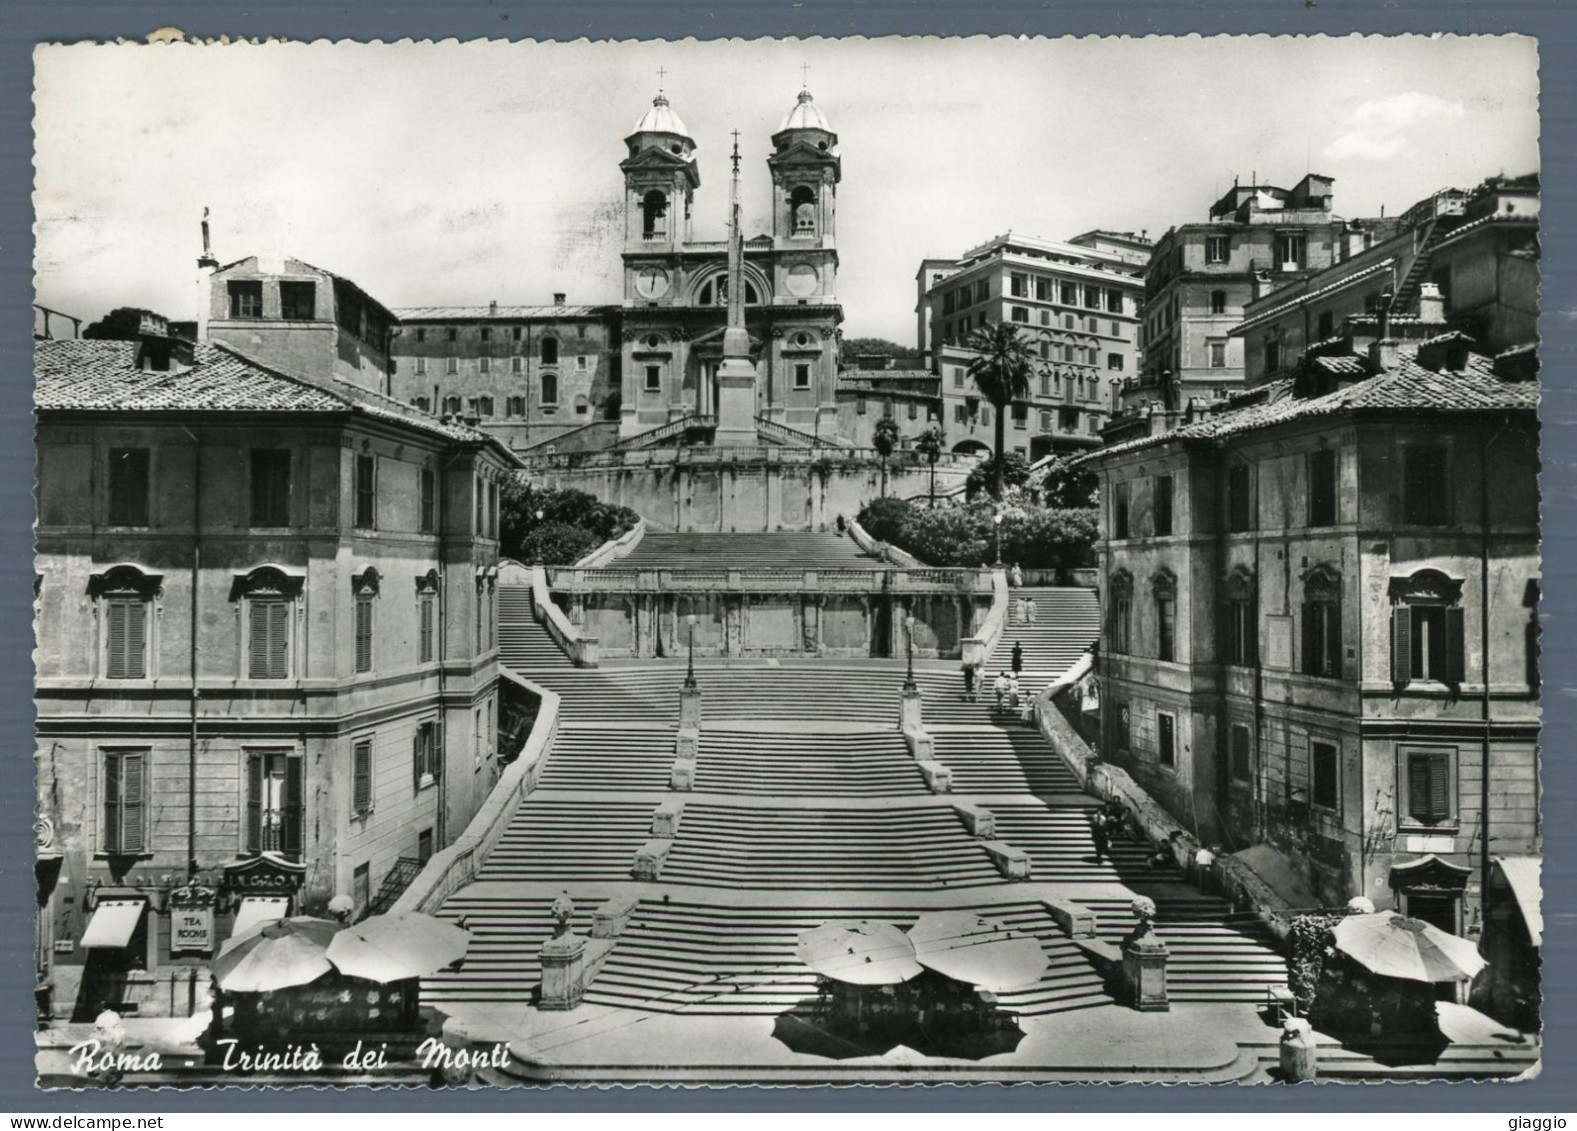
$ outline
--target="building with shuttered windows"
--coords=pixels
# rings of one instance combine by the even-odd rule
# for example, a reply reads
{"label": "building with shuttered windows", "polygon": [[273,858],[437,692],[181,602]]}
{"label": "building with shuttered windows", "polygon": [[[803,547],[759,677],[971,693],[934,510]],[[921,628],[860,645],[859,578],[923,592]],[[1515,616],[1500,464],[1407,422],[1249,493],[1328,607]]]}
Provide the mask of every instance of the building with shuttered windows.
{"label": "building with shuttered windows", "polygon": [[1218,411],[1195,405],[1173,430],[1113,445],[1085,459],[1100,475],[1104,514],[1100,561],[1106,619],[1099,650],[1100,722],[1090,735],[1103,757],[1123,766],[1185,826],[1229,852],[1268,845],[1319,906],[1338,907],[1357,894],[1460,934],[1481,935],[1496,867],[1537,854],[1538,389],[1531,346],[1486,358],[1454,331],[1402,343],[1358,317],[1279,378],[1232,398]]}
{"label": "building with shuttered windows", "polygon": [[260,363],[223,344],[182,342],[151,323],[140,341],[45,341],[38,344],[37,706],[41,839],[40,969],[49,970],[55,1016],[93,1016],[107,1002],[146,1014],[186,1009],[189,983],[231,934],[280,911],[322,913],[333,895],[347,894],[363,913],[385,888],[462,831],[497,778],[504,692],[497,662],[495,588],[500,478],[517,462],[494,436],[440,420],[324,368],[313,381]]}

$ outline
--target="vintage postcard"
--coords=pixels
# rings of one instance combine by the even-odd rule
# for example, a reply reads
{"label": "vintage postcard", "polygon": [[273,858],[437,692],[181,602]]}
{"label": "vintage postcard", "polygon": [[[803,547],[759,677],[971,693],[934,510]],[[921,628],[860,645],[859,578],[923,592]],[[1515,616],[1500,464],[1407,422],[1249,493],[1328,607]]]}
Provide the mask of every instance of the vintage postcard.
{"label": "vintage postcard", "polygon": [[43,45],[35,52],[37,1075],[43,1088],[349,1084],[1135,1082],[1240,1084],[1525,1079],[1540,1067],[1539,54],[1529,36],[215,43],[168,34],[153,43]]}

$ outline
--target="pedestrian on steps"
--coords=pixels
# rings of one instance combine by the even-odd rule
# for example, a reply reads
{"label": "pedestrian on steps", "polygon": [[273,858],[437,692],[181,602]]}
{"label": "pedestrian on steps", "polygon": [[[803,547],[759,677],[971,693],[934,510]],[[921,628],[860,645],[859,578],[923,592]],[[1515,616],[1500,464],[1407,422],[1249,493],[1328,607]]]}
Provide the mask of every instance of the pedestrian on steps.
{"label": "pedestrian on steps", "polygon": [[1010,685],[1006,671],[1001,671],[994,682],[993,689],[995,694],[996,710],[999,714],[1003,710],[1004,702],[1009,690]]}
{"label": "pedestrian on steps", "polygon": [[1021,674],[1023,669],[1023,652],[1021,643],[1015,642],[1011,655],[1011,665],[1012,671],[1015,677]]}
{"label": "pedestrian on steps", "polygon": [[1009,576],[1010,585],[1014,588],[1021,588],[1024,583],[1024,575],[1019,565],[1016,561],[1012,564]]}
{"label": "pedestrian on steps", "polygon": [[1102,810],[1095,810],[1090,818],[1092,837],[1095,850],[1096,863],[1102,862],[1103,858],[1110,857],[1110,835],[1109,816]]}
{"label": "pedestrian on steps", "polygon": [[967,664],[963,666],[964,689],[963,702],[976,702],[974,668]]}
{"label": "pedestrian on steps", "polygon": [[1015,713],[1019,713],[1021,702],[1021,694],[1017,675],[1016,673],[1009,677],[1009,695],[1012,709]]}
{"label": "pedestrian on steps", "polygon": [[1033,598],[1031,597],[1025,599],[1026,612],[1025,623],[1030,624],[1035,623],[1037,619],[1036,604]]}

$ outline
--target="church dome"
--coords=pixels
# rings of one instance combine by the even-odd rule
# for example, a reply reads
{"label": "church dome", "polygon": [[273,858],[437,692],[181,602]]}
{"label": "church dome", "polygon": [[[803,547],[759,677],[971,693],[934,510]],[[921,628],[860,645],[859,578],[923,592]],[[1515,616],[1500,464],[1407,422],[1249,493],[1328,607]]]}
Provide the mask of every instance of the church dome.
{"label": "church dome", "polygon": [[654,99],[651,107],[644,114],[635,128],[634,133],[665,133],[690,138],[689,131],[672,107],[664,94],[659,93]]}
{"label": "church dome", "polygon": [[803,88],[798,96],[797,103],[784,120],[779,132],[798,129],[814,129],[829,133],[833,132],[824,115],[816,105],[809,90]]}

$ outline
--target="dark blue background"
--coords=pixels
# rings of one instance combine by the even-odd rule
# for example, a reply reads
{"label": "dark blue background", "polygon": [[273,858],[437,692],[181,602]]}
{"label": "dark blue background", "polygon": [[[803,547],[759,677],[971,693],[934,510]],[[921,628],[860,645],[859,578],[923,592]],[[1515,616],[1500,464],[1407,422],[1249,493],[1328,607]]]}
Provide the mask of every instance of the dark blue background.
{"label": "dark blue background", "polygon": [[[0,1109],[14,1113],[213,1110],[239,1103],[246,1110],[466,1111],[829,1110],[1222,1111],[1497,1111],[1533,1113],[1577,1110],[1573,913],[1577,900],[1572,864],[1577,770],[1571,755],[1577,674],[1573,642],[1577,521],[1572,364],[1577,332],[1577,218],[1573,181],[1577,166],[1577,6],[1566,0],[1527,3],[1419,2],[1375,4],[1345,0],[1251,0],[1235,3],[825,3],[820,0],[721,0],[706,7],[652,0],[639,4],[469,4],[342,2],[318,6],[280,2],[173,4],[16,3],[0,0]],[[1542,94],[1545,605],[1544,662],[1545,1053],[1542,1078],[1518,1085],[1230,1087],[958,1086],[833,1089],[559,1088],[457,1093],[407,1089],[327,1094],[307,1090],[236,1093],[150,1091],[41,1093],[32,1087],[33,972],[31,614],[32,447],[31,442],[31,48],[38,42],[142,37],[159,26],[177,26],[191,35],[377,39],[476,38],[596,39],[878,35],[1325,34],[1431,32],[1532,34],[1540,40]]]}

